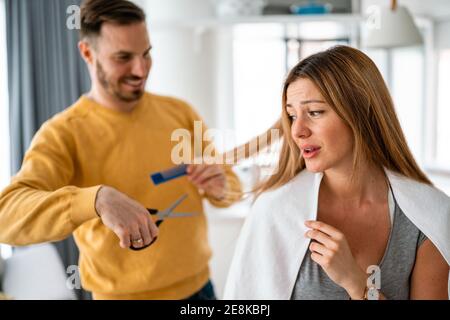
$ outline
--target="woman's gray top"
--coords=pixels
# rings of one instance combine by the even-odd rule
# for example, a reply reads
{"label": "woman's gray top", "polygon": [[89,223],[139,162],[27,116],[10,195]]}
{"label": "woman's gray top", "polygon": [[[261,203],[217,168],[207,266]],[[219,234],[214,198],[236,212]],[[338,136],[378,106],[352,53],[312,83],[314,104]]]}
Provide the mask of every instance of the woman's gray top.
{"label": "woman's gray top", "polygon": [[[415,263],[416,253],[419,247],[427,238],[404,214],[393,197],[391,192],[389,192],[389,202],[391,221],[391,229],[386,250],[380,264],[381,286],[380,290],[387,299],[400,300],[405,300],[409,299],[410,284],[410,277]],[[295,300],[348,300],[349,296],[345,290],[336,284],[329,278],[320,265],[313,261],[310,256],[310,252],[308,249],[302,262],[291,298]]]}

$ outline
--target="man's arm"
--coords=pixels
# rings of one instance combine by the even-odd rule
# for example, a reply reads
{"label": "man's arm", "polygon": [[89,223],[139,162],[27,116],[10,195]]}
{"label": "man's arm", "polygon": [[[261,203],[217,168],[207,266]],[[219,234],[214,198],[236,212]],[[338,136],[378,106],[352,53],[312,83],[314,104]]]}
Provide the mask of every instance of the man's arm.
{"label": "man's arm", "polygon": [[101,218],[102,223],[117,235],[120,246],[125,249],[129,248],[133,239],[140,241],[132,245],[137,248],[150,244],[158,234],[158,229],[145,208],[140,204],[119,191],[107,186],[96,186],[85,188],[81,188],[69,185],[74,175],[76,149],[68,128],[61,124],[48,122],[37,133],[25,157],[22,168],[10,185],[0,194],[0,243],[5,243],[13,245],[27,245],[36,243],[62,240],[68,236],[79,226],[92,219]]}
{"label": "man's arm", "polygon": [[0,194],[0,242],[15,245],[25,245],[50,241],[57,241],[65,238],[84,222],[97,217],[94,204],[100,185],[88,188],[79,188],[68,185],[73,177],[74,168],[73,155],[75,151],[75,147],[67,128],[62,125],[51,120],[43,125],[32,141],[31,145],[25,156],[21,170],[12,180],[11,184]]}

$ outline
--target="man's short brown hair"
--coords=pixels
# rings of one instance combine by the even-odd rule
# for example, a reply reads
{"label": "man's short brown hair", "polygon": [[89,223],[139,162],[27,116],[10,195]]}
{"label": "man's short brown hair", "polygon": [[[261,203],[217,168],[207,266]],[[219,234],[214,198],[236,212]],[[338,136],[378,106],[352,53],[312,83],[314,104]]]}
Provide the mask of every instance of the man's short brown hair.
{"label": "man's short brown hair", "polygon": [[147,19],[143,10],[132,2],[125,0],[84,0],[81,6],[81,26],[80,35],[81,39],[90,39],[95,38],[100,35],[102,24],[108,22],[120,25],[127,25],[142,22]]}

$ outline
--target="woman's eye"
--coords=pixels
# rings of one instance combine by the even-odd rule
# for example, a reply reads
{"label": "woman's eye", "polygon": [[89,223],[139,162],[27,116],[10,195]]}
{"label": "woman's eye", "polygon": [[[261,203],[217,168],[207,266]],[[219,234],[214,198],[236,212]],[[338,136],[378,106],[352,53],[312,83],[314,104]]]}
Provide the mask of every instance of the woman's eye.
{"label": "woman's eye", "polygon": [[289,119],[293,121],[297,119],[297,116],[296,115],[292,115],[290,114],[288,115]]}
{"label": "woman's eye", "polygon": [[319,115],[323,114],[324,111],[310,111],[308,112],[310,116],[315,117],[319,116]]}

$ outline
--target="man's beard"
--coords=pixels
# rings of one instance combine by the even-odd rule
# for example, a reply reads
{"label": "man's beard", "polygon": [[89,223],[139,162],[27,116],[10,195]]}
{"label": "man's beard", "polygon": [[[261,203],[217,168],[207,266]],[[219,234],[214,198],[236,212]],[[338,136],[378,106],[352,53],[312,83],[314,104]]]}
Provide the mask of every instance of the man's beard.
{"label": "man's beard", "polygon": [[118,99],[124,102],[134,102],[140,99],[144,95],[144,90],[137,89],[130,93],[121,92],[120,88],[120,83],[127,78],[129,78],[132,80],[140,80],[141,78],[130,76],[132,77],[120,78],[116,84],[110,81],[109,80],[104,70],[99,61],[98,60],[96,64],[97,72],[97,77],[102,87],[109,93],[113,95]]}

